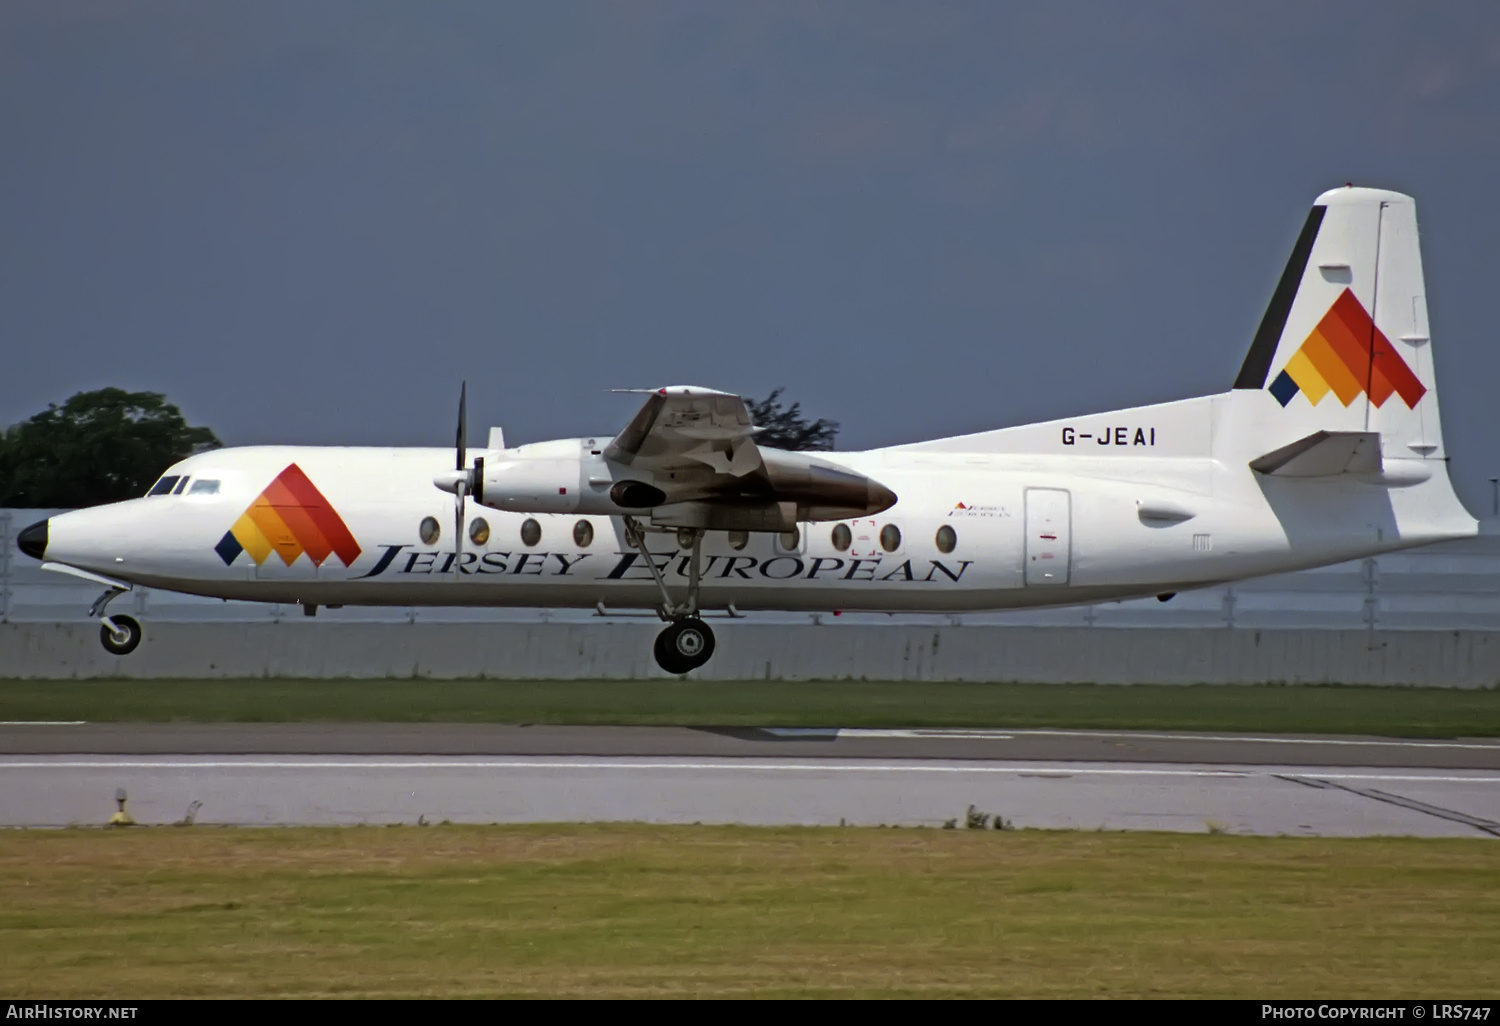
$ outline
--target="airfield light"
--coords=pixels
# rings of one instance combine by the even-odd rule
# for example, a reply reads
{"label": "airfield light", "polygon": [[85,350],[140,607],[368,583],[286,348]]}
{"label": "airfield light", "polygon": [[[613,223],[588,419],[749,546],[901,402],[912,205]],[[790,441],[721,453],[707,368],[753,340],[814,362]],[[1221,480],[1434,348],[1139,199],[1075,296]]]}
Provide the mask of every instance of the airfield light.
{"label": "airfield light", "polygon": [[117,788],[114,794],[114,799],[117,804],[117,811],[110,817],[109,826],[126,826],[135,824],[133,818],[126,812],[124,807],[127,799],[127,792],[122,788]]}

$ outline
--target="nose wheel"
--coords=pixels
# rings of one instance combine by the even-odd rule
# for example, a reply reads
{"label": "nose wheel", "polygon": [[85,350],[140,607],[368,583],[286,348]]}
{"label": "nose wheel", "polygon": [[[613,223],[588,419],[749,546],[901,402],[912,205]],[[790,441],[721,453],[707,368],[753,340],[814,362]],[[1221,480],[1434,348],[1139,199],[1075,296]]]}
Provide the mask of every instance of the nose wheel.
{"label": "nose wheel", "polygon": [[116,615],[108,618],[114,629],[109,624],[101,625],[100,634],[102,645],[111,654],[122,656],[133,652],[142,640],[142,628],[138,621],[128,615]]}
{"label": "nose wheel", "polygon": [[90,608],[87,615],[101,622],[100,636],[103,647],[112,655],[123,656],[135,651],[142,639],[142,628],[138,621],[127,615],[110,616],[106,612],[107,607],[114,599],[128,591],[129,586],[112,586],[98,597]]}
{"label": "nose wheel", "polygon": [[670,623],[657,637],[654,648],[655,659],[663,670],[672,674],[683,674],[706,664],[713,654],[715,643],[713,632],[702,620],[693,616]]}

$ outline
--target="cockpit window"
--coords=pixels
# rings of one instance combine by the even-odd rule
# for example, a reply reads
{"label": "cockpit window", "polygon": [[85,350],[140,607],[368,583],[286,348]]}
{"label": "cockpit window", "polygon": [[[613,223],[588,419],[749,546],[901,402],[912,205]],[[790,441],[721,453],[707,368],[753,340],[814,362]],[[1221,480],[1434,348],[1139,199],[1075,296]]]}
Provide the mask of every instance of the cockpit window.
{"label": "cockpit window", "polygon": [[176,485],[180,476],[173,475],[162,477],[150,490],[147,494],[152,496],[170,494],[172,490]]}
{"label": "cockpit window", "polygon": [[192,484],[188,490],[188,494],[193,495],[209,495],[218,494],[220,486],[220,481],[212,479],[196,479]]}
{"label": "cockpit window", "polygon": [[190,479],[189,477],[182,477],[172,494],[177,495],[183,494],[184,491]]}

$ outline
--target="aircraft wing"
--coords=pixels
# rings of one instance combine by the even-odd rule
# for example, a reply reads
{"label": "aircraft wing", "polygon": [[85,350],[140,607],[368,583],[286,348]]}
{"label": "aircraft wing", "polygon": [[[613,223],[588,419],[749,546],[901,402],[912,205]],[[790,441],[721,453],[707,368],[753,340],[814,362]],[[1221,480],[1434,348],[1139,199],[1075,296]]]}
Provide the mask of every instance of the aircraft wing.
{"label": "aircraft wing", "polygon": [[678,386],[651,391],[643,407],[605,449],[605,457],[630,467],[640,463],[658,470],[679,467],[684,470],[710,469],[715,473],[741,479],[764,466],[752,437],[756,430],[744,400],[736,395],[698,387]]}
{"label": "aircraft wing", "polygon": [[744,400],[737,395],[694,386],[675,386],[650,391],[642,408],[602,452],[605,457],[660,492],[666,505],[688,503],[712,505],[718,512],[703,524],[740,522],[726,511],[735,507],[748,516],[751,510],[784,506],[773,522],[786,525],[795,519],[836,519],[878,512],[895,503],[896,495],[880,483],[817,456],[758,446],[754,439],[757,429]]}

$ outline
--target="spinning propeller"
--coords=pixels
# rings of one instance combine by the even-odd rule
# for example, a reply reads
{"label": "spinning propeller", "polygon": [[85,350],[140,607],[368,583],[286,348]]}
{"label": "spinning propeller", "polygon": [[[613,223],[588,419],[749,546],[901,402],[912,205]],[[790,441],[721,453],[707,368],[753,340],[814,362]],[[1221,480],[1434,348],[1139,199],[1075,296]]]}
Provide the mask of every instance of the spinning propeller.
{"label": "spinning propeller", "polygon": [[435,476],[434,481],[435,486],[454,493],[454,550],[453,571],[456,577],[460,574],[465,531],[466,497],[472,493],[478,493],[482,487],[484,457],[476,457],[474,468],[467,468],[466,380],[461,387],[455,443],[455,470]]}

